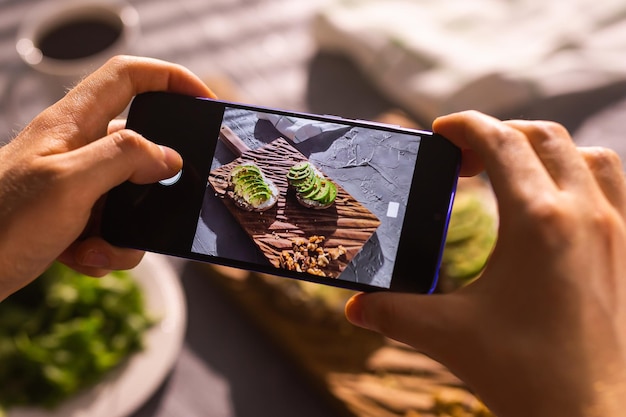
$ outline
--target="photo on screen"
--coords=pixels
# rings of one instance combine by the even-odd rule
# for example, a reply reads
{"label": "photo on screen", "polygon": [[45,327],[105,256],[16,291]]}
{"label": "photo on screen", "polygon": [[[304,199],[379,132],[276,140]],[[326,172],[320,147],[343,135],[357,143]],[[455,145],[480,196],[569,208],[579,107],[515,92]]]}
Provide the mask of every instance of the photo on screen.
{"label": "photo on screen", "polygon": [[420,135],[388,130],[280,114],[264,113],[236,107],[226,107],[192,247],[192,252],[316,275],[388,288],[392,275],[420,142]]}

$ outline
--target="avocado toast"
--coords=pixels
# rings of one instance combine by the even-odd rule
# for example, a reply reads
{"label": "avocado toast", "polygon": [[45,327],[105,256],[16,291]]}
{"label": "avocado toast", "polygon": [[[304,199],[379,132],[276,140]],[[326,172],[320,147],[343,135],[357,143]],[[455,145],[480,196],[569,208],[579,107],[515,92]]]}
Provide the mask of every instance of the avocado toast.
{"label": "avocado toast", "polygon": [[337,187],[332,181],[324,177],[312,164],[307,161],[303,161],[296,164],[291,167],[287,174],[288,184],[294,189],[298,202],[307,208],[320,209],[326,209],[334,204],[337,194]]}
{"label": "avocado toast", "polygon": [[229,181],[229,195],[237,205],[239,207],[248,211],[264,211],[273,207],[278,200],[279,191],[272,181],[267,178],[256,164],[249,162],[234,166],[230,172]]}

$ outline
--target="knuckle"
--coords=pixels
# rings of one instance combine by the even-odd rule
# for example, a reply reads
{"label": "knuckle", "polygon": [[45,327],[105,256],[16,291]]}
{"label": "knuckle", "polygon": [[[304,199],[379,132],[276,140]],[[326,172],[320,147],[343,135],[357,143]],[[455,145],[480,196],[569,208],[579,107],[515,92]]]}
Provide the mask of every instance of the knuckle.
{"label": "knuckle", "polygon": [[144,150],[146,146],[145,141],[141,136],[131,130],[126,129],[122,129],[112,133],[110,136],[110,140],[114,142],[115,146],[121,150],[123,154],[132,155],[139,151]]}
{"label": "knuckle", "polygon": [[618,153],[611,149],[602,147],[592,147],[584,149],[585,158],[592,169],[609,168],[615,168],[622,170],[622,162]]}
{"label": "knuckle", "polygon": [[521,138],[521,134],[518,130],[513,128],[505,123],[490,123],[482,125],[479,135],[483,137],[488,138],[495,143],[500,144],[500,145],[519,140]]}
{"label": "knuckle", "polygon": [[624,227],[624,223],[622,215],[616,210],[607,204],[595,208],[593,212],[588,213],[584,218],[580,220],[579,224],[571,226],[578,230],[578,234],[584,236],[586,242],[593,240],[591,247],[599,248],[605,253],[609,253],[615,250],[614,244]]}
{"label": "knuckle", "polygon": [[139,58],[125,55],[116,55],[109,59],[101,69],[110,76],[114,77],[118,79],[123,79],[127,78],[132,71],[133,67],[136,66],[139,61]]}
{"label": "knuckle", "polygon": [[491,127],[491,132],[486,133],[493,139],[499,148],[504,148],[512,146],[521,139],[521,135],[519,131],[512,129],[506,125],[500,125]]}
{"label": "knuckle", "polygon": [[536,230],[541,233],[543,240],[560,239],[566,236],[570,233],[571,229],[576,223],[576,211],[568,208],[573,206],[552,195],[537,198],[527,207],[526,212],[529,223],[529,230]]}
{"label": "knuckle", "polygon": [[470,110],[465,110],[460,112],[460,113],[468,118],[481,118],[485,115],[483,113],[477,110],[473,109],[468,109]]}
{"label": "knuckle", "polygon": [[620,215],[613,209],[607,207],[605,208],[599,207],[589,217],[590,226],[598,233],[601,235],[607,235],[612,233],[619,228],[619,226],[623,221]]}
{"label": "knuckle", "polygon": [[535,121],[532,125],[537,133],[541,135],[546,137],[561,136],[569,136],[569,133],[565,127],[559,123],[552,121]]}
{"label": "knuckle", "polygon": [[105,66],[109,66],[113,68],[122,68],[127,66],[130,65],[133,60],[132,57],[125,55],[117,55],[110,58],[105,65]]}
{"label": "knuckle", "polygon": [[536,121],[531,123],[527,127],[527,136],[531,142],[549,142],[558,139],[570,139],[570,135],[566,128],[557,122],[547,121]]}
{"label": "knuckle", "polygon": [[604,236],[611,234],[622,224],[621,215],[608,204],[588,205],[565,193],[566,195],[538,198],[526,208],[525,222],[520,226],[531,234],[535,234],[536,240],[542,247],[562,248],[577,241],[573,237],[581,233],[591,230],[596,234]]}
{"label": "knuckle", "polygon": [[556,198],[548,197],[541,198],[537,198],[529,205],[528,212],[532,218],[543,223],[548,223],[550,224],[556,222],[564,216],[564,211],[561,205]]}
{"label": "knuckle", "polygon": [[159,176],[164,170],[165,165],[162,160],[162,152],[157,151],[157,146],[139,134],[131,130],[124,129],[113,133],[108,137],[114,144],[114,157],[119,159],[117,163],[118,168],[122,167],[128,176],[128,180],[141,183],[155,181],[162,178],[155,178],[154,175]]}

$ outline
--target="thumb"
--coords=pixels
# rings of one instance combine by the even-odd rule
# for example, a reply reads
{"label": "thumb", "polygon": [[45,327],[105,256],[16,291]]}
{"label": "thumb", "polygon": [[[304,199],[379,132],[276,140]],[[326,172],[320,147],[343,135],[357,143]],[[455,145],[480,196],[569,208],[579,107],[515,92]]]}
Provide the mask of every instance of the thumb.
{"label": "thumb", "polygon": [[463,314],[460,307],[461,299],[454,294],[438,295],[421,295],[386,292],[377,293],[361,293],[354,296],[347,302],[345,309],[347,319],[355,325],[378,332],[388,337],[408,344],[420,351],[438,360],[445,359],[445,353],[463,333],[459,331],[462,327]]}
{"label": "thumb", "polygon": [[72,151],[72,161],[76,164],[73,177],[78,181],[90,184],[96,198],[118,185],[127,180],[140,184],[150,183],[173,176],[182,168],[182,159],[178,153],[172,149],[151,142],[132,130],[123,129],[112,133],[98,140]]}

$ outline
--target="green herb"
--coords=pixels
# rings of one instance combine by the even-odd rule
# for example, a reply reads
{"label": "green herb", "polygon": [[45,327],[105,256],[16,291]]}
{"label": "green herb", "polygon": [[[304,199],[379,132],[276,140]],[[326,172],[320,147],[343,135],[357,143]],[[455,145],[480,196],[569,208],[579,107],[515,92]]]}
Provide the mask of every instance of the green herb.
{"label": "green herb", "polygon": [[48,270],[32,283],[0,303],[0,411],[16,406],[34,406],[53,408],[79,391],[96,383],[108,372],[120,364],[132,353],[142,349],[142,335],[154,322],[145,314],[142,292],[133,279],[126,272],[114,272],[100,279],[84,276],[59,263],[55,263]]}

